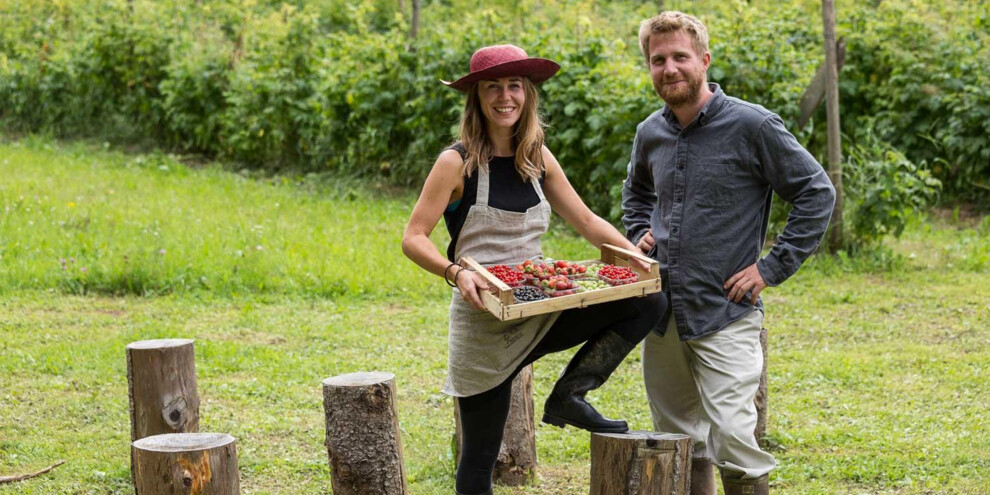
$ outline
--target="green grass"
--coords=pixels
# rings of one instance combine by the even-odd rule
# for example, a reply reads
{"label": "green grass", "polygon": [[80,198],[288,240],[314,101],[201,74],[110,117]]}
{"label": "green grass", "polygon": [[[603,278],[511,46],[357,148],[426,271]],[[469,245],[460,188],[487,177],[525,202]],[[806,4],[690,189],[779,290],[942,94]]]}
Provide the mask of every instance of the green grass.
{"label": "green grass", "polygon": [[[160,154],[135,155],[31,138],[0,146],[0,474],[24,473],[65,458],[67,463],[41,478],[0,487],[0,494],[131,493],[128,453],[129,433],[124,347],[134,340],[173,337],[195,338],[202,429],[236,436],[243,493],[330,493],[320,383],[325,377],[364,369],[396,373],[403,447],[412,494],[452,493],[452,402],[440,390],[445,372],[447,288],[400,255],[399,237],[415,198],[412,194],[320,177],[249,177],[212,165],[188,167]],[[780,467],[771,477],[775,493],[990,494],[990,292],[987,273],[988,225],[987,219],[963,220],[931,218],[913,223],[901,239],[888,241],[886,272],[863,272],[856,259],[817,258],[785,285],[765,291],[770,333],[770,435]],[[588,434],[537,425],[540,480],[530,487],[496,489],[496,493],[563,494],[588,492]],[[629,419],[634,428],[651,428],[635,352],[592,401],[609,414]],[[545,250],[562,258],[592,258],[593,251],[564,228],[554,228]],[[569,354],[564,352],[536,363],[536,413]],[[434,241],[443,246],[446,233],[439,226]]]}

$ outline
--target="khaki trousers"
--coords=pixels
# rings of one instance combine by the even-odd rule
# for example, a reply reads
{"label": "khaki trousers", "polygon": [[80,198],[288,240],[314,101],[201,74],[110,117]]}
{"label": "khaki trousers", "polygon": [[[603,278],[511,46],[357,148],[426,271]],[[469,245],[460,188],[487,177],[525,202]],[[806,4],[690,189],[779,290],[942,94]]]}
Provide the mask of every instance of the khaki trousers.
{"label": "khaki trousers", "polygon": [[760,449],[754,435],[757,419],[754,399],[758,389],[763,361],[759,336],[763,320],[763,313],[755,308],[751,313],[718,331],[695,340],[681,341],[672,315],[664,337],[651,332],[643,343],[643,371],[654,427],[658,431],[691,435],[694,441],[694,457],[706,457],[718,467],[743,473],[746,478],[758,477],[772,470],[777,465],[774,457]]}

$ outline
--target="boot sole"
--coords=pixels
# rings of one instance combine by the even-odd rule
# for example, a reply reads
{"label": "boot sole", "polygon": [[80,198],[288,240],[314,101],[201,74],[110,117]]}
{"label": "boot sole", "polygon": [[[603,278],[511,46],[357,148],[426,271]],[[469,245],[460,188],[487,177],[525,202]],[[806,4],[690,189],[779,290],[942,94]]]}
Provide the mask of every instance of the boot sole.
{"label": "boot sole", "polygon": [[622,427],[612,427],[608,428],[598,427],[590,427],[586,425],[580,424],[561,417],[544,413],[542,420],[542,422],[561,428],[565,428],[566,425],[568,425],[591,432],[598,433],[624,433],[629,431],[628,426]]}

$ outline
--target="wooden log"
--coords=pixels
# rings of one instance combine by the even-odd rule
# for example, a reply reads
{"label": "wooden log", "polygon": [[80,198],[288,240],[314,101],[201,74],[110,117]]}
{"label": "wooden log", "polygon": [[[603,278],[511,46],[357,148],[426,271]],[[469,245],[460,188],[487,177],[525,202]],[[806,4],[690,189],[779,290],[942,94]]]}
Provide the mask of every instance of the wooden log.
{"label": "wooden log", "polygon": [[191,433],[199,431],[199,399],[197,389],[193,340],[187,339],[142,340],[129,344],[126,349],[131,425],[131,442],[148,436],[169,433]]}
{"label": "wooden log", "polygon": [[[523,486],[536,478],[537,458],[535,436],[535,418],[533,398],[533,374],[532,365],[528,365],[516,376],[512,383],[511,404],[503,434],[503,438],[492,476],[494,484],[508,486]],[[453,448],[456,466],[460,462],[461,426],[460,412],[456,400],[454,404],[455,418],[455,432]]]}
{"label": "wooden log", "polygon": [[[199,421],[199,401],[195,370],[194,341],[190,339],[160,339],[134,342],[126,346],[127,371],[132,442],[149,436],[174,433],[198,433]],[[132,453],[131,466],[133,483],[137,484],[134,459]]]}
{"label": "wooden log", "polygon": [[768,332],[766,328],[762,328],[760,334],[760,340],[763,357],[763,366],[760,379],[758,391],[754,401],[758,416],[757,423],[754,431],[754,435],[758,443],[763,444],[763,440],[766,434],[767,415],[768,403],[768,380],[767,376],[768,364],[768,353],[767,342]]}
{"label": "wooden log", "polygon": [[342,375],[324,380],[323,391],[326,420],[326,442],[331,472],[332,490],[335,495],[356,495],[360,494],[403,495],[409,493],[406,482],[396,406],[396,391],[393,374],[380,372],[362,372]]}
{"label": "wooden log", "polygon": [[239,485],[235,439],[228,434],[196,433],[154,435],[132,442],[132,458],[134,462],[134,483],[136,495],[180,494],[187,495],[239,495]]}
{"label": "wooden log", "polygon": [[689,490],[693,443],[689,435],[639,431],[631,431],[621,434],[593,433],[591,437],[591,495],[664,495],[687,494]]}

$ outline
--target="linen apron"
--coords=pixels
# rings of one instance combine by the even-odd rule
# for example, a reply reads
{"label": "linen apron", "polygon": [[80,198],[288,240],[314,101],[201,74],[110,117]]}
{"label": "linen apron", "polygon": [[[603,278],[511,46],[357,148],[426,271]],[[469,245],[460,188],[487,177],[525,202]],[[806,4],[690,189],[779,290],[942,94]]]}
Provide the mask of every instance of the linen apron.
{"label": "linen apron", "polygon": [[[454,287],[450,306],[448,375],[442,392],[458,397],[475,395],[495,387],[508,378],[544,337],[561,313],[557,312],[502,322],[487,311],[478,311],[462,298],[459,290]],[[454,261],[468,255],[482,265],[504,264],[512,266],[528,259],[542,260],[541,237],[549,227],[551,208],[544,195],[538,180],[530,180],[541,202],[524,212],[514,212],[497,209],[488,205],[490,180],[487,168],[478,167],[477,202],[469,209],[455,246]]]}

